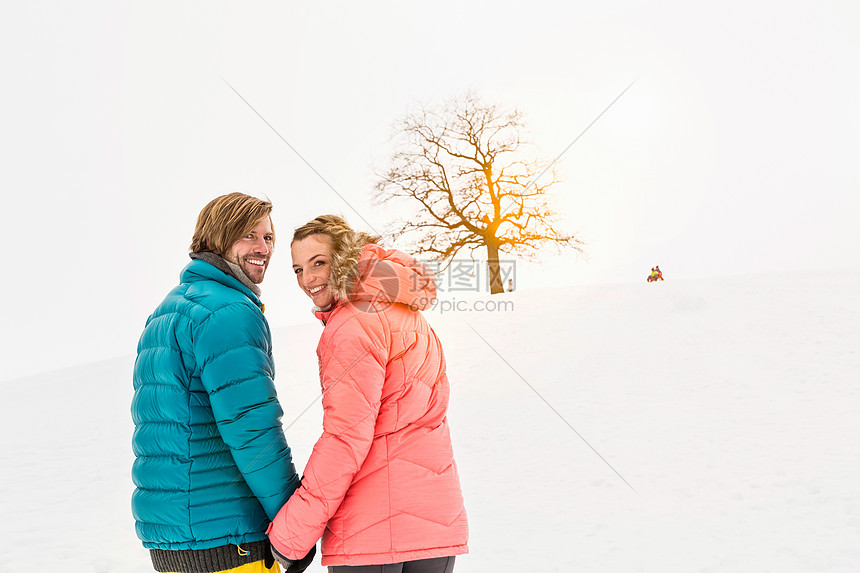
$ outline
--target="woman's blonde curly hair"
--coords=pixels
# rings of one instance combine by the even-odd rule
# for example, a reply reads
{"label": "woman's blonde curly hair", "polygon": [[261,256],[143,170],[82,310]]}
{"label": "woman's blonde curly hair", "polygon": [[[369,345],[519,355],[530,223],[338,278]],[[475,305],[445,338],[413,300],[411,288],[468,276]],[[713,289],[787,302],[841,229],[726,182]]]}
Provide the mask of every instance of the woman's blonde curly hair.
{"label": "woman's blonde curly hair", "polygon": [[358,278],[358,263],[363,247],[371,243],[377,244],[381,243],[381,237],[363,232],[353,230],[343,217],[335,215],[323,215],[316,218],[295,230],[292,242],[304,239],[312,235],[325,235],[331,240],[332,248],[330,286],[336,298],[340,300],[345,300],[353,289]]}

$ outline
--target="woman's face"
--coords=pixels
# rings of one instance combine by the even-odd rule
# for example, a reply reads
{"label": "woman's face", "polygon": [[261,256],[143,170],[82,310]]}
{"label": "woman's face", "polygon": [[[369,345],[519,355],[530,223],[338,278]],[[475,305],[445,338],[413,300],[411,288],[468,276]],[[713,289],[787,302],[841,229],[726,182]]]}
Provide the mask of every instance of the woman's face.
{"label": "woman's face", "polygon": [[332,303],[334,296],[329,284],[330,279],[332,247],[331,240],[327,235],[315,234],[300,240],[294,241],[291,245],[292,263],[299,287],[311,298],[315,306],[322,308],[326,308]]}

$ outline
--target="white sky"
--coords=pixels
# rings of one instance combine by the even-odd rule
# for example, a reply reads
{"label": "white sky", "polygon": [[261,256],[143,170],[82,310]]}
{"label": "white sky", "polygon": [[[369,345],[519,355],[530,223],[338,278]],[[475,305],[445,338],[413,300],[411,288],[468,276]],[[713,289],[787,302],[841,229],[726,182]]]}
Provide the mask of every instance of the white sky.
{"label": "white sky", "polygon": [[11,256],[3,269],[2,380],[133,352],[146,317],[177,280],[199,209],[213,197],[234,190],[267,195],[275,203],[274,222],[282,241],[262,290],[272,326],[309,320],[308,302],[292,283],[287,242],[293,228],[324,212],[340,212],[360,228],[361,220],[221,80],[228,80],[373,226],[381,230],[393,215],[369,204],[374,165],[384,165],[392,121],[418,102],[444,98],[471,89],[496,102],[519,106],[526,114],[531,136],[546,159],[559,154],[634,78],[639,80],[562,159],[556,197],[565,227],[587,242],[585,258],[570,252],[517,268],[520,289],[576,283],[640,281],[658,263],[668,280],[765,271],[860,267],[860,76],[860,6],[854,2],[720,2],[704,8],[689,2],[606,2],[594,7],[542,2],[335,3],[297,6],[282,3],[162,2],[34,2],[5,8],[0,29],[2,68],[2,222]]}

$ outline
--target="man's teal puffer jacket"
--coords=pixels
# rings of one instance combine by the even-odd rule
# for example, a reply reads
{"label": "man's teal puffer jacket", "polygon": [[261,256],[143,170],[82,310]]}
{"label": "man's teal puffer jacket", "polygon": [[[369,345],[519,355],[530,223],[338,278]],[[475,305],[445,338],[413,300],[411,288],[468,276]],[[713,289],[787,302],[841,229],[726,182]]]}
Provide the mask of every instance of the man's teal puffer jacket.
{"label": "man's teal puffer jacket", "polygon": [[135,427],[133,446],[136,457],[132,474],[136,489],[131,500],[137,533],[145,547],[169,550],[201,549],[264,540],[267,526],[300,483],[281,426],[282,410],[276,396],[270,330],[258,298],[236,279],[203,260],[192,260],[181,273],[181,284],[173,289],[150,317],[139,342],[134,372],[134,396],[131,409]]}

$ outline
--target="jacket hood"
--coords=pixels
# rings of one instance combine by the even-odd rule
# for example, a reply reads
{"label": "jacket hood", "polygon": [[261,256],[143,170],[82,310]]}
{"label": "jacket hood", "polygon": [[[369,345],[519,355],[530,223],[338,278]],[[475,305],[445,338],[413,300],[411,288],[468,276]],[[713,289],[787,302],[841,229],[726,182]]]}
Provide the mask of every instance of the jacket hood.
{"label": "jacket hood", "polygon": [[333,265],[332,272],[332,281],[336,283],[354,277],[345,286],[346,299],[350,302],[357,304],[377,303],[388,304],[396,303],[403,304],[414,310],[425,310],[431,307],[435,301],[436,295],[435,275],[430,268],[405,253],[395,250],[387,250],[374,243],[362,246],[357,262],[344,267]]}

